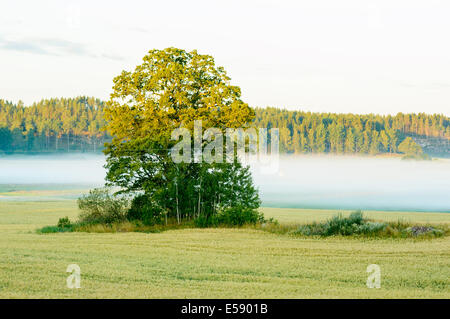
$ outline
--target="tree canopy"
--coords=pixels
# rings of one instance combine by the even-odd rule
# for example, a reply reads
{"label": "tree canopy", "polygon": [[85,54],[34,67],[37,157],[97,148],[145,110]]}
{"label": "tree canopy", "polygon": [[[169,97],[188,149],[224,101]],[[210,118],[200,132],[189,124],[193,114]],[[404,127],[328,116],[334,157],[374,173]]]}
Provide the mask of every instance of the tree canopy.
{"label": "tree canopy", "polygon": [[114,137],[110,147],[117,148],[124,141],[134,140],[139,143],[141,138],[146,140],[150,137],[160,142],[170,140],[171,131],[181,126],[192,130],[194,120],[202,120],[204,128],[212,127],[227,128],[243,127],[254,118],[254,111],[245,103],[241,99],[241,92],[240,88],[229,83],[230,79],[222,67],[216,67],[211,56],[198,54],[196,50],[189,52],[174,48],[170,48],[163,50],[151,50],[143,59],[143,63],[135,68],[133,72],[124,71],[114,79],[113,93],[105,111],[108,132]]}
{"label": "tree canopy", "polygon": [[193,133],[195,120],[202,120],[203,130],[214,126],[220,129],[241,127],[246,125],[254,118],[254,111],[240,99],[241,92],[239,88],[230,84],[230,79],[223,68],[215,66],[213,58],[207,55],[200,55],[196,51],[188,52],[174,48],[162,50],[152,50],[145,56],[141,65],[137,66],[133,72],[123,72],[114,79],[113,92],[105,110],[106,127],[113,140],[106,144],[105,154],[107,155],[107,180],[110,185],[119,186],[123,192],[138,194],[133,206],[140,206],[131,211],[148,212],[156,221],[163,214],[176,218],[179,222],[184,219],[208,220],[231,209],[239,209],[256,213],[256,209],[259,205],[259,199],[248,168],[242,166],[237,160],[232,163],[173,163],[171,156],[171,148],[179,141],[170,139],[172,131],[180,127],[184,127]]}

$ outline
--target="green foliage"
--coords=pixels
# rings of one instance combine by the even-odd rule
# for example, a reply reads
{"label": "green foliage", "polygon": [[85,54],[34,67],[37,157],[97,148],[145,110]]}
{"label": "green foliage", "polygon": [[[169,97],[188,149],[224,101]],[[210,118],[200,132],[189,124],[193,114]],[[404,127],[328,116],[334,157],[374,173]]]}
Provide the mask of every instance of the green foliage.
{"label": "green foliage", "polygon": [[241,91],[239,87],[230,84],[230,79],[223,67],[216,67],[212,56],[198,54],[196,50],[189,52],[175,48],[168,48],[163,50],[151,50],[143,59],[143,63],[137,66],[133,72],[124,71],[114,79],[113,92],[105,110],[105,115],[108,130],[113,137],[113,142],[107,146],[108,153],[131,146],[136,147],[138,143],[150,141],[164,145],[170,141],[171,132],[182,125],[192,131],[194,120],[202,120],[205,127],[232,128],[245,126],[254,116],[254,111],[240,99]]}
{"label": "green foliage", "polygon": [[323,223],[316,223],[300,226],[296,233],[309,236],[313,235],[326,236],[341,235],[345,236],[362,234],[367,235],[378,233],[386,228],[387,224],[383,223],[371,222],[365,219],[361,211],[352,212],[348,217],[343,217],[340,213]]}
{"label": "green foliage", "polygon": [[194,224],[195,226],[200,228],[213,227],[217,227],[219,224],[218,220],[216,216],[204,216],[202,215],[194,219]]}
{"label": "green foliage", "polygon": [[408,137],[398,145],[398,150],[401,152],[406,154],[407,155],[416,155],[424,153],[422,149],[412,138]]}
{"label": "green foliage", "polygon": [[71,232],[73,231],[72,227],[67,227],[49,226],[45,226],[37,231],[37,233],[43,234],[52,233]]}
{"label": "green foliage", "polygon": [[410,160],[408,159],[423,160],[428,160],[431,158],[426,154],[424,153],[422,147],[409,137],[408,137],[398,145],[398,150],[406,155],[401,159]]}
{"label": "green foliage", "polygon": [[337,235],[346,236],[357,236],[382,237],[387,237],[402,238],[422,236],[431,237],[440,237],[446,234],[444,230],[429,226],[422,226],[412,225],[403,221],[389,222],[378,222],[369,220],[364,217],[361,211],[356,211],[346,218],[339,214],[321,223],[313,223],[299,226],[296,230],[291,231],[289,233],[307,236],[333,236]]}
{"label": "green foliage", "polygon": [[349,217],[344,217],[340,214],[330,219],[325,225],[325,229],[324,236],[337,235],[350,235],[354,233],[359,231],[359,226],[364,223],[364,219],[361,211],[351,213]]}
{"label": "green foliage", "polygon": [[236,226],[253,225],[265,222],[263,214],[254,209],[248,207],[242,206],[232,206],[234,207],[229,207],[223,210],[219,213],[215,215],[209,216],[201,216],[197,217],[194,221],[195,226],[202,228],[206,227],[229,226]]}
{"label": "green foliage", "polygon": [[105,110],[106,128],[113,138],[112,142],[106,144],[107,165],[106,163],[108,185],[121,187],[121,192],[130,194],[143,193],[134,201],[128,217],[151,223],[160,223],[162,212],[165,218],[174,219],[179,223],[196,219],[209,221],[222,210],[237,206],[253,209],[258,207],[260,202],[248,168],[244,167],[237,161],[230,163],[174,163],[171,156],[171,148],[179,141],[171,140],[171,132],[175,129],[181,127],[188,129],[192,135],[195,120],[201,120],[203,129],[214,127],[220,129],[244,127],[254,118],[254,111],[240,99],[241,93],[239,87],[230,84],[230,79],[222,67],[216,67],[211,56],[199,54],[195,51],[189,52],[175,48],[168,48],[164,50],[152,50],[145,56],[141,65],[137,66],[133,72],[123,72],[114,79],[113,92]]}
{"label": "green foliage", "polygon": [[445,231],[431,226],[413,226],[406,228],[406,232],[414,236],[429,235],[434,235],[435,237],[439,237],[443,235],[444,235]]}
{"label": "green foliage", "polygon": [[132,201],[131,206],[127,213],[127,219],[131,221],[135,220],[142,221],[144,225],[148,225],[161,224],[163,221],[163,212],[161,208],[148,196],[141,194],[134,197]]}
{"label": "green foliage", "polygon": [[81,211],[79,218],[80,223],[112,223],[126,220],[126,215],[129,208],[129,201],[123,197],[111,195],[109,189],[92,189],[88,194],[81,196],[78,200],[78,206]]}
{"label": "green foliage", "polygon": [[68,217],[67,216],[62,218],[61,218],[58,220],[57,227],[62,228],[70,228],[72,225]]}
{"label": "green foliage", "polygon": [[73,231],[76,225],[71,223],[68,217],[62,217],[64,218],[59,218],[57,225],[58,226],[47,226],[40,229],[37,232],[42,234],[49,233],[72,232]]}
{"label": "green foliage", "polygon": [[247,207],[236,206],[230,207],[225,209],[217,215],[217,219],[219,224],[234,226],[242,226],[245,224],[255,224],[259,222],[264,222],[264,217],[261,213],[254,209]]}

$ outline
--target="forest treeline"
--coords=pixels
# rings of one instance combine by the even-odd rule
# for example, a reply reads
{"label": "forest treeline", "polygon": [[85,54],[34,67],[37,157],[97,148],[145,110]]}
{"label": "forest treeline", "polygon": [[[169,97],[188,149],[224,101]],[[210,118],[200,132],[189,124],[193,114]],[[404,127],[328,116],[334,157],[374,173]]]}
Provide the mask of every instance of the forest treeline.
{"label": "forest treeline", "polygon": [[[352,114],[318,113],[285,110],[270,107],[266,108],[256,108],[256,127],[279,128],[280,140],[280,149],[282,153],[314,153],[361,154],[399,153],[399,144],[409,136],[434,154],[441,152],[444,155],[449,155],[450,137],[450,118],[440,114],[429,115],[424,113],[414,114],[380,115],[370,114],[364,115]],[[433,144],[438,144],[434,149]]]}
{"label": "forest treeline", "polygon": [[[399,153],[398,146],[408,135],[421,144],[432,144],[442,140],[448,149],[450,139],[450,118],[440,114],[431,115],[423,113],[416,114],[378,115],[371,114],[365,115],[350,114],[318,113],[285,110],[269,107],[255,109],[256,113],[254,124],[258,127],[279,128],[280,136],[280,152],[285,153],[324,153],[347,154],[366,154]],[[80,152],[99,152],[110,138],[102,129],[106,125],[103,117],[104,101],[91,97],[78,97],[74,98],[65,98],[45,99],[30,106],[24,106],[21,102],[15,104],[0,99],[0,153]],[[442,149],[444,155],[448,153],[447,149]]]}
{"label": "forest treeline", "polygon": [[13,153],[69,152],[96,152],[102,150],[104,142],[110,139],[102,129],[106,125],[103,117],[104,103],[98,99],[90,97],[78,97],[74,98],[65,98],[45,99],[30,106],[24,106],[21,102],[14,104],[4,100],[0,100],[0,152]]}

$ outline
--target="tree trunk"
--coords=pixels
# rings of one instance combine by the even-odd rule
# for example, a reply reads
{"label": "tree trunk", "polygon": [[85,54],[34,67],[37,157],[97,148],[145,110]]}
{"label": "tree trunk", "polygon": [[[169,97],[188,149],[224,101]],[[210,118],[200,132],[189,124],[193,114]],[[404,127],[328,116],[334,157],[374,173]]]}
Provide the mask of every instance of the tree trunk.
{"label": "tree trunk", "polygon": [[176,189],[176,201],[177,217],[177,221],[179,225],[180,223],[180,219],[179,208],[178,193],[178,187],[177,183],[175,183]]}
{"label": "tree trunk", "polygon": [[199,191],[198,206],[197,217],[200,217],[201,207],[201,178],[200,180]]}

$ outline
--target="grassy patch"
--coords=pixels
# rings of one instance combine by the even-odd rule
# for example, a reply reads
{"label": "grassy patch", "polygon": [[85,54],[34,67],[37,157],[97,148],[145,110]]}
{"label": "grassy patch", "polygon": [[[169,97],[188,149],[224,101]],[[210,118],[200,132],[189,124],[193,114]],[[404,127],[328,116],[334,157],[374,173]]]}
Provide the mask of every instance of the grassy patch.
{"label": "grassy patch", "polygon": [[156,233],[158,233],[169,230],[195,228],[195,225],[192,223],[185,223],[178,225],[175,220],[169,220],[168,225],[146,225],[140,222],[133,222],[127,221],[108,224],[83,224],[75,225],[73,231],[81,232],[98,233],[106,233],[129,232]]}
{"label": "grassy patch", "polygon": [[289,234],[303,236],[311,236],[324,237],[335,236],[358,237],[391,238],[434,238],[449,235],[450,231],[448,225],[419,225],[401,220],[387,222],[372,220],[365,217],[361,211],[356,211],[346,217],[341,214],[338,214],[322,222],[314,222],[300,225],[292,224],[280,225],[277,223],[270,225],[262,225],[260,228],[267,231],[280,234]]}
{"label": "grassy patch", "polygon": [[[72,232],[103,233],[133,232],[152,233],[159,233],[164,231],[184,229],[205,228],[197,225],[194,221],[190,221],[179,224],[177,223],[176,219],[168,219],[168,224],[161,224],[147,225],[139,221],[128,221],[108,223],[82,223],[84,222],[71,223],[70,226],[63,227],[53,226],[46,226],[38,229],[36,233],[42,234],[49,233]],[[252,228],[252,225],[232,226],[224,224],[217,224],[217,225],[205,227],[208,228]]]}
{"label": "grassy patch", "polygon": [[37,230],[37,233],[41,234],[56,233],[67,232],[71,232],[74,230],[70,227],[71,228],[66,227],[50,226],[46,226]]}
{"label": "grassy patch", "polygon": [[[243,228],[259,230],[280,235],[327,237],[332,236],[359,237],[388,238],[435,238],[445,236],[450,234],[450,228],[446,225],[416,224],[400,219],[396,221],[378,221],[366,218],[361,211],[357,211],[345,216],[339,213],[324,221],[304,224],[284,223],[280,223],[272,218],[263,222],[254,224],[246,224],[239,226],[231,226],[227,224],[217,224],[208,228]],[[46,226],[36,231],[41,234],[51,233],[70,232],[107,233],[128,232],[157,233],[169,230],[201,228],[195,221],[184,222],[179,225],[175,219],[169,219],[167,224],[163,224],[147,225],[139,221],[128,221],[109,223],[82,223],[84,222],[72,223],[67,218],[60,218],[57,226]]]}

